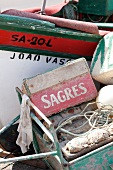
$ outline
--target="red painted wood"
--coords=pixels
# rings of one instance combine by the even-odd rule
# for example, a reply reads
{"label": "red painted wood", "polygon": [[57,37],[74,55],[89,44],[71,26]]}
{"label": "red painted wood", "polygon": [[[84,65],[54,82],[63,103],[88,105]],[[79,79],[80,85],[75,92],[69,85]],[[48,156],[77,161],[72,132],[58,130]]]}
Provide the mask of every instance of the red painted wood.
{"label": "red painted wood", "polygon": [[[45,89],[34,94],[32,94],[30,98],[33,103],[47,116],[49,116],[53,114],[61,111],[72,106],[74,106],[87,101],[91,100],[97,96],[97,91],[91,77],[89,73],[87,73],[82,75],[81,75],[65,82],[64,83],[60,83],[56,86],[50,87],[52,88]],[[49,101],[49,104],[45,103],[44,99],[43,101],[42,99],[42,95],[47,101],[45,102]],[[70,88],[70,96],[66,95],[67,93],[65,92],[69,90]],[[75,92],[71,89],[75,89],[76,92],[74,93]],[[51,101],[51,97],[49,96],[53,96]],[[58,97],[58,92],[59,94],[60,97]],[[68,88],[68,90],[65,89]]]}
{"label": "red painted wood", "polygon": [[[33,49],[41,50],[45,50],[55,52],[57,52],[73,54],[84,56],[92,56],[96,47],[98,43],[99,42],[90,42],[81,40],[77,40],[65,38],[56,37],[52,36],[47,36],[35,34],[26,33],[3,30],[0,30],[0,45],[18,47]],[[37,43],[33,45],[32,42],[34,41],[37,40],[36,42]]]}

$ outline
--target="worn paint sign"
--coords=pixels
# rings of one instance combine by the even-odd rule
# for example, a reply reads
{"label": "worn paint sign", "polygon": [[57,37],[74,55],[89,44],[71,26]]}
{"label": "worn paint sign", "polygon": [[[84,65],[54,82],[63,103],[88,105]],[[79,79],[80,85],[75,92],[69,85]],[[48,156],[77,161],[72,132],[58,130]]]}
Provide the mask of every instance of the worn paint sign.
{"label": "worn paint sign", "polygon": [[82,59],[75,60],[64,66],[49,72],[37,76],[30,79],[25,79],[23,83],[24,89],[26,89],[27,94],[29,95],[32,102],[47,116],[49,116],[53,114],[61,111],[65,109],[79,104],[83,102],[85,102],[91,100],[97,96],[97,91],[94,84],[89,72],[89,69],[86,61],[84,58],[80,58]]}

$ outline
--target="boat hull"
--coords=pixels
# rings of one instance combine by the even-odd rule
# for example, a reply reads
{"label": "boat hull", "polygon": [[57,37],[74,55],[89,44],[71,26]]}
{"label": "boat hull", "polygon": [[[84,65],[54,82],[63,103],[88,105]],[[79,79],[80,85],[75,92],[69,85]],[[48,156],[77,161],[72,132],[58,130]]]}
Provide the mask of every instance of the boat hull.
{"label": "boat hull", "polygon": [[[39,25],[33,24],[34,20],[35,19],[31,19],[14,16],[9,16],[1,14],[3,15],[0,16],[0,20],[4,22],[0,22],[0,49],[3,50],[32,53],[37,54],[38,54],[54,56],[58,57],[61,56],[65,58],[71,58],[75,59],[77,58],[84,57],[88,60],[91,60],[95,49],[102,36],[98,35],[81,32],[74,30],[63,28],[54,27],[54,25],[42,26],[38,23],[37,24]],[[39,21],[43,24],[44,21]],[[37,20],[35,20],[35,22],[40,22]],[[21,23],[21,28],[20,26]]]}
{"label": "boat hull", "polygon": [[17,94],[16,93],[15,87],[18,86],[20,89],[24,78],[32,77],[38,74],[40,74],[48,71],[54,69],[63,65],[67,62],[71,60],[67,58],[58,58],[49,56],[45,56],[34,54],[25,53],[21,53],[5,51],[0,51],[0,97],[0,128],[4,126],[8,123],[19,114],[20,114],[20,106]]}

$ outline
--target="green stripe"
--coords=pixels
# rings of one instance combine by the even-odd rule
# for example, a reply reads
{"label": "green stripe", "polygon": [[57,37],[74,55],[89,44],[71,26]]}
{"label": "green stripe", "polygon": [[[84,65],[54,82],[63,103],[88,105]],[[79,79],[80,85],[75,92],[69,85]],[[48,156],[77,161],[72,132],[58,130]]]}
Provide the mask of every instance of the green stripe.
{"label": "green stripe", "polygon": [[[94,42],[98,42],[102,37],[100,35],[96,35],[87,33],[85,33],[78,31],[70,29],[62,28],[57,28],[59,27],[54,28],[54,25],[47,26],[50,25],[45,21],[41,21],[37,20],[37,21],[33,19],[25,19],[24,17],[20,17],[10,16],[9,18],[7,15],[5,20],[5,14],[4,16],[0,16],[0,29],[12,31],[22,32],[34,34],[46,35],[50,36],[66,38],[73,39],[81,40],[85,41]],[[42,25],[41,23],[43,23],[43,27]]]}
{"label": "green stripe", "polygon": [[103,28],[113,28],[113,23],[95,23],[98,27]]}
{"label": "green stripe", "polygon": [[108,64],[106,63],[108,67],[107,69],[110,70],[108,69],[113,69],[113,64],[110,64],[110,59],[113,58],[112,54],[113,56],[112,51],[113,44],[112,46],[113,42],[113,33],[109,34],[112,36],[110,37],[109,38],[108,52],[108,55],[106,56],[108,59]]}
{"label": "green stripe", "polygon": [[[113,34],[112,32],[108,34],[100,41],[95,53],[94,58],[93,56],[93,60],[90,70],[91,74],[92,73],[94,68],[97,61],[98,60],[100,60],[101,68],[101,72],[105,70],[105,68],[109,70],[109,69],[113,68],[113,64],[110,64],[110,60],[112,57],[112,50],[113,38]],[[98,59],[99,57],[100,54],[100,59]],[[105,61],[106,58],[106,63]],[[107,49],[107,53],[106,51]]]}
{"label": "green stripe", "polygon": [[50,28],[55,28],[55,24],[53,23],[47,22],[49,21],[44,21],[33,19],[28,18],[24,17],[12,16],[4,14],[1,14],[0,17],[0,22],[4,22],[8,24],[8,21],[11,25],[11,23],[14,24],[12,23],[19,25],[23,24],[21,25],[33,26],[33,25],[37,26],[37,27],[41,25],[41,26],[52,27]]}
{"label": "green stripe", "polygon": [[52,56],[62,58],[66,58],[77,59],[83,57],[87,60],[91,61],[92,57],[93,56],[84,56],[73,54],[66,53],[56,52],[44,50],[31,49],[27,48],[16,47],[10,46],[0,46],[0,50],[12,51],[17,52],[27,53],[36,54],[47,56]]}
{"label": "green stripe", "polygon": [[92,73],[94,68],[99,56],[100,53],[101,55],[100,61],[101,63],[101,68],[103,66],[104,60],[104,53],[105,45],[105,41],[103,38],[99,43],[99,45],[96,50],[96,53],[95,53],[93,61],[91,66],[90,71]]}

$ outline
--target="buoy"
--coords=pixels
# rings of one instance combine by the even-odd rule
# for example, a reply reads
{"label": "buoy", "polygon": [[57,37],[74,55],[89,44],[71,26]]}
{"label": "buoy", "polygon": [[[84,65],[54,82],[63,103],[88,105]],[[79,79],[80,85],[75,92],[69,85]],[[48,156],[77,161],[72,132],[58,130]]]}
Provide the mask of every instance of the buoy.
{"label": "buoy", "polygon": [[96,99],[97,105],[98,109],[99,108],[103,105],[112,105],[110,106],[105,107],[108,108],[108,109],[112,107],[113,105],[113,85],[106,85],[108,86],[103,86],[105,87],[101,88]]}
{"label": "buoy", "polygon": [[109,33],[102,38],[99,43],[94,53],[93,58],[91,64],[90,71],[93,78],[99,82],[107,85],[112,84],[113,84],[113,42],[112,44],[113,37],[113,33],[111,33],[113,32]]}

